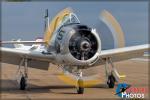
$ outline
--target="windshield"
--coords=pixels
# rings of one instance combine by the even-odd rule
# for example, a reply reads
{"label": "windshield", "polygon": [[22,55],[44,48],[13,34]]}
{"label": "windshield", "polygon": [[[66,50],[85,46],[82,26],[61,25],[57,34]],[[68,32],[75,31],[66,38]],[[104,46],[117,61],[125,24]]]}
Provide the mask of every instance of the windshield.
{"label": "windshield", "polygon": [[80,23],[79,19],[77,17],[74,13],[72,13],[64,17],[64,19],[62,21],[62,25],[64,25],[74,23]]}

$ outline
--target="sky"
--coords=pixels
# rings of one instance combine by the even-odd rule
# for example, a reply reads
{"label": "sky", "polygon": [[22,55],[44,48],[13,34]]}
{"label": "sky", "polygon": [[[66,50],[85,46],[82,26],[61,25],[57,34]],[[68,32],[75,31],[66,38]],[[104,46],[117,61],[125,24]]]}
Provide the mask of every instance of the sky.
{"label": "sky", "polygon": [[44,34],[44,15],[45,9],[49,9],[49,14],[50,20],[61,10],[67,7],[71,7],[77,15],[81,23],[89,26],[96,29],[100,36],[102,43],[102,47],[107,49],[108,48],[112,48],[113,46],[113,39],[111,34],[112,34],[109,29],[105,24],[101,22],[99,18],[100,12],[104,11],[102,10],[107,10],[112,13],[112,14],[117,20],[120,24],[123,30],[125,36],[125,40],[126,46],[148,43],[148,2],[140,2],[120,1],[122,2],[116,1],[112,2],[96,1],[73,1],[75,2],[67,1],[64,2],[60,1],[45,1],[43,2],[19,2],[15,3],[11,2],[2,2],[2,10],[1,14],[2,22],[2,31],[1,40],[9,40],[22,38],[20,39],[25,40],[33,40],[37,37],[42,37]]}

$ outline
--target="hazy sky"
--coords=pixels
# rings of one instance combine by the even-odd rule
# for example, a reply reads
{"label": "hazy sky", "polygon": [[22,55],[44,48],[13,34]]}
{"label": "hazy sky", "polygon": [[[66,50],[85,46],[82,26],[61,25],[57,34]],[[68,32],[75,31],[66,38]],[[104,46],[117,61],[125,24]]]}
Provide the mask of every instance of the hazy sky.
{"label": "hazy sky", "polygon": [[44,26],[44,15],[45,9],[49,8],[49,15],[51,20],[57,13],[58,12],[64,8],[69,7],[71,7],[80,19],[81,23],[86,24],[97,29],[101,36],[102,42],[105,43],[105,46],[109,46],[112,45],[112,38],[111,34],[106,26],[100,22],[99,17],[100,12],[105,9],[112,13],[119,22],[120,23],[125,34],[126,45],[130,45],[143,44],[148,42],[148,3],[146,2],[115,2],[99,2],[101,1],[85,2],[78,1],[74,2],[68,1],[63,2],[57,1],[52,1],[48,2],[28,2],[14,3],[2,2],[2,40],[8,40],[21,38],[23,40],[32,40],[39,36],[43,36]]}

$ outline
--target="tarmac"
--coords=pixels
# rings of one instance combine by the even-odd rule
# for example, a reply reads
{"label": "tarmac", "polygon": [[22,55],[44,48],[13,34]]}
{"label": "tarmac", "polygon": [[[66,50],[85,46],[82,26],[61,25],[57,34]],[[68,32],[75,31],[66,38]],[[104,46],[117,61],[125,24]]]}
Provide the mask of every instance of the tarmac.
{"label": "tarmac", "polygon": [[[104,73],[104,65],[100,66],[94,67],[89,70],[85,70],[86,75],[91,75],[97,73],[99,73],[96,75],[99,75],[98,80],[100,80],[100,83],[96,85],[89,87],[85,88],[84,94],[77,94],[75,86],[73,85],[68,84],[60,79],[58,76],[60,75],[60,70],[57,66],[53,65],[50,65],[49,71],[45,71],[37,69],[29,68],[28,71],[28,86],[26,90],[19,90],[19,86],[16,80],[16,76],[17,66],[9,64],[2,63],[1,66],[1,89],[0,99],[3,100],[16,100],[20,99],[29,100],[46,100],[44,99],[53,100],[85,100],[83,99],[90,100],[96,100],[103,99],[101,100],[108,99],[121,99],[117,95],[113,95],[116,93],[117,82],[113,89],[109,89],[105,83],[105,77],[103,77],[102,73]],[[136,59],[135,59],[133,60],[128,60],[114,63],[120,74],[125,74],[126,76],[127,77],[121,80],[120,81],[121,84],[123,82],[131,85],[131,87],[142,88],[147,88],[148,90],[148,72],[148,66],[149,68],[148,61]],[[144,94],[144,98],[148,98],[148,92],[147,92],[145,93]],[[144,59],[146,58],[141,58]]]}

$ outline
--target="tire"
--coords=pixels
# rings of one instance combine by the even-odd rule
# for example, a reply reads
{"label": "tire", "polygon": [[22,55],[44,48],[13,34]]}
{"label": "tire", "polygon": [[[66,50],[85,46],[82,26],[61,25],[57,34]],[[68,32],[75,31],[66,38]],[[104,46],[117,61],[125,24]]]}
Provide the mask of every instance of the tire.
{"label": "tire", "polygon": [[108,77],[108,81],[107,84],[109,88],[114,88],[115,84],[115,79],[113,75],[111,75]]}
{"label": "tire", "polygon": [[84,84],[83,86],[83,80],[81,79],[78,80],[78,84],[77,93],[79,94],[83,94],[84,92],[84,86],[83,88]]}
{"label": "tire", "polygon": [[78,95],[79,94],[83,94],[84,92],[84,88],[83,87],[79,87],[77,90]]}
{"label": "tire", "polygon": [[26,86],[26,81],[25,77],[21,77],[20,84],[20,90],[25,90]]}

